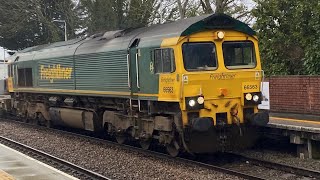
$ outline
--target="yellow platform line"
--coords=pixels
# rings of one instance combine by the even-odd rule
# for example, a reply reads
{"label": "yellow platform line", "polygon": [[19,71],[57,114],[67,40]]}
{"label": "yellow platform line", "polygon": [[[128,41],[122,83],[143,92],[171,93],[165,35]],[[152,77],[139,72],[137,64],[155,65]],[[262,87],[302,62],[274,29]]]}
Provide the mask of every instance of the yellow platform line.
{"label": "yellow platform line", "polygon": [[0,169],[0,179],[3,180],[15,180],[15,178],[9,174],[4,171]]}
{"label": "yellow platform line", "polygon": [[[279,120],[289,121],[298,122],[302,122],[316,124],[320,124],[320,122],[317,121],[304,120],[300,119],[287,118],[273,117],[269,117],[276,120]],[[318,120],[320,121],[320,119]]]}

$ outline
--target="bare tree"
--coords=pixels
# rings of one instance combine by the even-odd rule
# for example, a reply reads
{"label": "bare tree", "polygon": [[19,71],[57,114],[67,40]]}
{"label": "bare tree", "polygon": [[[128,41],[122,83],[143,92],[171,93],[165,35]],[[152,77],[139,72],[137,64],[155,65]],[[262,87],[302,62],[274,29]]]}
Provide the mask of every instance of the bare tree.
{"label": "bare tree", "polygon": [[239,0],[200,0],[200,2],[203,12],[207,14],[210,13],[222,13],[227,14],[234,17],[234,18],[239,19],[247,23],[249,23],[253,18],[251,14],[251,12],[246,6],[243,1]]}
{"label": "bare tree", "polygon": [[189,0],[184,0],[184,2],[180,1],[182,0],[177,0],[178,7],[180,15],[180,18],[183,19],[185,18],[187,10],[186,10]]}
{"label": "bare tree", "polygon": [[210,0],[200,0],[200,3],[204,12],[204,13],[209,14],[209,13],[213,13],[213,9],[212,9]]}

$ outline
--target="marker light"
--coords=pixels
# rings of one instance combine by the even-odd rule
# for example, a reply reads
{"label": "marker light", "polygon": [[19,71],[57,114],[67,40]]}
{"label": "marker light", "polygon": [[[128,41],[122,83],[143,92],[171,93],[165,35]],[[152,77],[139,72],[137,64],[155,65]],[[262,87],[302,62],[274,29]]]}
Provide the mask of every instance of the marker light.
{"label": "marker light", "polygon": [[252,94],[248,93],[247,93],[245,97],[247,101],[251,101],[252,99]]}
{"label": "marker light", "polygon": [[198,104],[203,104],[204,102],[204,98],[205,97],[201,96],[200,97],[199,96],[197,100]]}
{"label": "marker light", "polygon": [[254,102],[258,102],[259,100],[259,96],[258,95],[254,95],[252,99],[253,99]]}
{"label": "marker light", "polygon": [[223,39],[225,35],[225,33],[221,31],[218,31],[217,34],[218,39]]}
{"label": "marker light", "polygon": [[190,107],[191,107],[195,106],[196,102],[195,100],[191,99],[188,103]]}

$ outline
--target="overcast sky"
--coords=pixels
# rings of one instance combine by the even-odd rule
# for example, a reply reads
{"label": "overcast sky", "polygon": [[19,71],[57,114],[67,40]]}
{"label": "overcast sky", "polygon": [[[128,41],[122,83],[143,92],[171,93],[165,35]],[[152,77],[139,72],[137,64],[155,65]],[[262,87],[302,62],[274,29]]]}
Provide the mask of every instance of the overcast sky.
{"label": "overcast sky", "polygon": [[245,4],[251,9],[255,6],[255,2],[252,1],[254,0],[244,0]]}

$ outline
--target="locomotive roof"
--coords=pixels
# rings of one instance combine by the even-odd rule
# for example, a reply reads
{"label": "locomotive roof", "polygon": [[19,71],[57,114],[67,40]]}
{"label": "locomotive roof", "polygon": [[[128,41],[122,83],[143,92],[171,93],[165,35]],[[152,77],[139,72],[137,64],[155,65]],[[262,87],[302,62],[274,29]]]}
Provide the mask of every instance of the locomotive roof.
{"label": "locomotive roof", "polygon": [[142,36],[154,36],[162,34],[166,37],[175,36],[186,36],[202,31],[206,30],[219,29],[230,29],[242,32],[249,35],[255,35],[255,33],[248,25],[229,16],[224,14],[210,14],[208,15],[198,16],[167,23],[163,24],[159,24],[152,26],[148,28],[143,32]]}
{"label": "locomotive roof", "polygon": [[[248,25],[229,16],[224,14],[211,14],[189,18],[167,23],[154,25],[153,26],[134,29],[119,30],[115,31],[110,31],[103,33],[94,35],[88,38],[76,39],[31,47],[18,52],[12,58],[16,59],[16,56],[19,56],[19,61],[35,59],[41,59],[65,56],[68,56],[101,52],[105,52],[119,50],[126,50],[133,45],[139,47],[160,47],[162,40],[166,38],[174,37],[187,36],[201,31],[219,29],[228,29],[242,32],[251,36],[255,35],[255,33]],[[139,44],[133,44],[137,38]]]}

